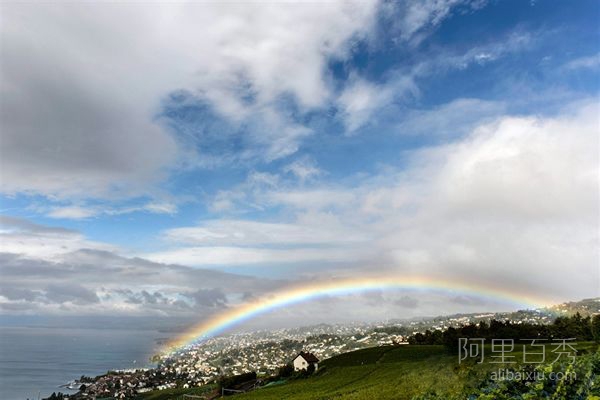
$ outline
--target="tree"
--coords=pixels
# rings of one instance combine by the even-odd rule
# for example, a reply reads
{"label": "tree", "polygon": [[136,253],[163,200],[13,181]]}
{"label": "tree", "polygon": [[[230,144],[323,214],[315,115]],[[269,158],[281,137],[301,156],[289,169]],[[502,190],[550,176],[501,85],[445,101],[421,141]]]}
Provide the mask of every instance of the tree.
{"label": "tree", "polygon": [[279,377],[289,377],[293,374],[294,370],[294,368],[291,364],[287,364],[280,367],[278,373]]}
{"label": "tree", "polygon": [[600,314],[597,314],[592,317],[591,322],[591,329],[593,338],[596,342],[600,342]]}
{"label": "tree", "polygon": [[219,389],[229,389],[234,388],[238,385],[251,381],[256,380],[257,376],[255,371],[238,375],[223,377],[218,380],[219,385]]}

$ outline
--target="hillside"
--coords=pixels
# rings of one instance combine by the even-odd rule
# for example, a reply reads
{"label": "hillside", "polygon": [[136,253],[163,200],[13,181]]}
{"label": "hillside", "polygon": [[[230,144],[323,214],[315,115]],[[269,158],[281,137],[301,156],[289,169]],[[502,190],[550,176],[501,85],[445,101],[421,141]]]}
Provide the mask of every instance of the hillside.
{"label": "hillside", "polygon": [[[167,357],[156,368],[107,374],[85,382],[86,388],[72,398],[89,398],[100,390],[104,393],[119,384],[126,382],[132,393],[146,399],[165,400],[188,394],[200,394],[207,398],[217,398],[222,388],[234,391],[256,390],[263,397],[274,391],[273,397],[289,397],[288,389],[294,393],[310,393],[297,398],[343,397],[358,398],[371,396],[367,391],[374,387],[378,391],[394,393],[393,398],[411,398],[431,392],[438,393],[444,398],[455,395],[461,398],[479,392],[475,389],[484,385],[493,365],[468,365],[474,362],[459,365],[455,353],[459,346],[459,338],[477,338],[489,344],[498,339],[513,340],[518,348],[522,347],[521,338],[540,338],[551,346],[553,338],[575,338],[579,341],[600,341],[600,316],[584,317],[563,312],[550,323],[543,324],[525,312],[518,312],[520,318],[485,321],[496,314],[472,315],[477,322],[455,316],[448,320],[440,318],[442,326],[421,332],[421,327],[408,329],[402,326],[375,326],[359,332],[354,327],[334,334],[316,334],[314,329],[308,337],[275,337],[272,333],[265,338],[241,334],[210,339],[171,358]],[[313,352],[323,361],[317,374],[308,379],[281,367],[301,350]],[[594,298],[588,302],[588,310],[593,311],[599,302]],[[223,346],[233,339],[237,340],[234,346]],[[571,303],[570,310],[578,308],[579,303]],[[416,333],[410,336],[401,336],[414,329]],[[520,388],[527,393],[528,387]]]}
{"label": "hillside", "polygon": [[[491,372],[509,366],[500,364],[465,362],[459,364],[455,354],[448,353],[443,346],[405,346],[386,346],[360,350],[340,355],[324,361],[318,374],[309,378],[292,380],[280,385],[262,388],[246,394],[234,396],[235,400],[260,399],[289,399],[293,400],[326,399],[351,399],[356,400],[379,399],[464,398],[470,394],[481,394],[482,387]],[[590,343],[579,343],[577,348],[579,352],[591,357],[597,354],[597,345]],[[515,351],[516,360],[522,360],[522,351]],[[486,351],[492,350],[487,346]]]}

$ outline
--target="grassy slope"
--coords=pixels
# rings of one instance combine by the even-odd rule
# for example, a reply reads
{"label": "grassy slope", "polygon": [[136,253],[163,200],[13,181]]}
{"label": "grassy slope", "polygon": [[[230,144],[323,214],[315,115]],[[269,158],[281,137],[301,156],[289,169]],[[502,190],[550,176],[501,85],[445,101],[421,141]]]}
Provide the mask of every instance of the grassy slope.
{"label": "grassy slope", "polygon": [[[400,346],[398,347],[381,347],[356,351],[338,356],[323,362],[324,369],[321,373],[308,379],[293,380],[283,385],[264,388],[246,394],[234,396],[235,400],[258,399],[295,399],[299,400],[318,399],[409,399],[413,396],[431,391],[445,394],[449,398],[460,393],[466,388],[471,388],[492,371],[503,366],[499,364],[490,364],[488,359],[482,364],[466,363],[458,364],[456,355],[449,354],[440,346]],[[594,348],[592,344],[579,343],[577,347],[578,351]],[[516,351],[511,353],[517,361],[522,360],[522,352]],[[548,346],[547,351],[549,362],[553,347]],[[486,350],[490,355],[489,346]]]}

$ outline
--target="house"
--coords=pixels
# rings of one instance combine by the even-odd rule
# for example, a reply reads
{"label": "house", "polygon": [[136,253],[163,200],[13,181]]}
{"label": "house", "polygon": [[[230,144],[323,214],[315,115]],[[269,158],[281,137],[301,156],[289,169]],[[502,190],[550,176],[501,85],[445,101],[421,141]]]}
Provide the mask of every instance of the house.
{"label": "house", "polygon": [[305,352],[301,351],[294,359],[293,362],[294,370],[297,371],[302,370],[306,370],[310,365],[314,365],[315,372],[318,368],[319,359],[313,354],[309,352]]}

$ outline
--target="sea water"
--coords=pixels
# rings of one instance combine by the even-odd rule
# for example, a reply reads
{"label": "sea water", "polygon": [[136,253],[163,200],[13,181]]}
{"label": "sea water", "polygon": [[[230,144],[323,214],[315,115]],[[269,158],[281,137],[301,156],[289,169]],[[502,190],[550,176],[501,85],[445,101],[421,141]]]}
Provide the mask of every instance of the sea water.
{"label": "sea water", "polygon": [[83,375],[94,376],[116,369],[138,368],[150,365],[149,359],[158,349],[157,339],[162,335],[157,331],[150,330],[61,328],[0,326],[0,400],[19,400],[45,398],[53,392],[73,393],[61,386]]}

